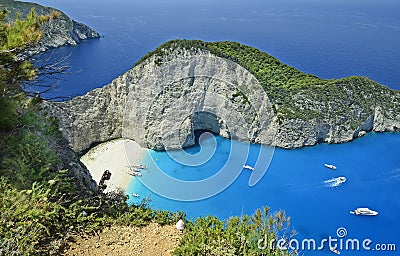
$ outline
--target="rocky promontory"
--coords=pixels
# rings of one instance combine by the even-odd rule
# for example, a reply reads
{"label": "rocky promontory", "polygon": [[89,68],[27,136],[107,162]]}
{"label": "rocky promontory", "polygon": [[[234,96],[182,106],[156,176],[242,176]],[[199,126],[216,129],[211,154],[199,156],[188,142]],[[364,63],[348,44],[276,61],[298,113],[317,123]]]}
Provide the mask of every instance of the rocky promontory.
{"label": "rocky promontory", "polygon": [[42,28],[43,36],[38,46],[30,50],[29,54],[31,55],[52,48],[69,45],[75,46],[80,43],[81,40],[100,37],[99,33],[86,25],[75,21],[68,17],[67,15],[60,11],[50,7],[46,7],[33,3],[10,0],[2,0],[0,3],[0,9],[7,9],[9,12],[7,19],[11,23],[16,17],[16,13],[20,14],[22,18],[26,16],[33,7],[38,15],[55,15],[56,17],[45,23]]}
{"label": "rocky promontory", "polygon": [[46,113],[58,117],[63,134],[75,151],[79,152],[87,149],[94,144],[121,137],[135,140],[142,146],[158,150],[173,149],[194,145],[194,130],[209,130],[224,137],[286,148],[295,148],[314,145],[321,142],[338,143],[350,141],[371,131],[382,132],[400,130],[400,94],[365,77],[353,77],[341,79],[324,80],[312,75],[305,74],[280,62],[271,56],[254,48],[231,42],[208,43],[199,41],[175,40],[164,44],[144,57],[130,70],[114,80],[111,84],[65,102],[46,102],[43,106]]}

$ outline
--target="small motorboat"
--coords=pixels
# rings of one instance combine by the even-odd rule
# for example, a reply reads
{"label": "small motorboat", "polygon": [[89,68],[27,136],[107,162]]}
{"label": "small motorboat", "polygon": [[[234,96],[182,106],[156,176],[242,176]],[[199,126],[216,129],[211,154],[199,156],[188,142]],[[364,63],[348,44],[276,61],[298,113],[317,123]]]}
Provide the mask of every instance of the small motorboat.
{"label": "small motorboat", "polygon": [[138,169],[147,169],[147,166],[143,165],[139,164],[141,165],[137,165],[133,166],[136,167]]}
{"label": "small motorboat", "polygon": [[142,175],[140,172],[136,171],[132,171],[128,172],[129,175],[137,177],[141,177]]}
{"label": "small motorboat", "polygon": [[358,208],[353,211],[350,211],[350,214],[366,216],[374,216],[378,215],[378,212],[365,207],[360,207],[362,208]]}
{"label": "small motorboat", "polygon": [[251,166],[245,164],[244,166],[243,164],[243,168],[246,169],[253,171],[254,171],[255,168]]}
{"label": "small motorboat", "polygon": [[340,185],[345,182],[347,181],[346,177],[342,176],[334,178],[324,181],[324,183],[331,187],[336,187]]}
{"label": "small motorboat", "polygon": [[140,169],[135,166],[126,166],[132,171],[138,172],[142,169]]}
{"label": "small motorboat", "polygon": [[140,195],[136,193],[135,193],[130,194],[134,197],[140,197]]}
{"label": "small motorboat", "polygon": [[338,168],[334,165],[330,164],[324,164],[324,166],[333,170],[336,170]]}

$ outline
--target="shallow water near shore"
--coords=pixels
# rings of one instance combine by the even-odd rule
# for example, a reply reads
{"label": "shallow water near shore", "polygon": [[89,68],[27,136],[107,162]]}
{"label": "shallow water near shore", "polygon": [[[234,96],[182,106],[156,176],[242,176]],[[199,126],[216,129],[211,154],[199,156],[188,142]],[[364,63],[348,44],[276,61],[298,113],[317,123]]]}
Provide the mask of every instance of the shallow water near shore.
{"label": "shallow water near shore", "polygon": [[[270,167],[260,182],[253,187],[247,186],[251,171],[244,169],[237,179],[227,189],[208,199],[191,202],[185,202],[168,199],[154,193],[141,183],[141,178],[133,179],[126,193],[140,193],[140,198],[130,199],[132,204],[150,195],[151,206],[157,209],[176,211],[184,211],[192,218],[214,214],[223,220],[233,215],[252,214],[258,207],[269,206],[273,212],[282,209],[292,218],[292,225],[298,232],[297,239],[315,239],[318,247],[320,240],[330,237],[339,238],[335,232],[340,228],[348,230],[345,238],[363,240],[368,238],[373,241],[372,245],[379,243],[399,243],[398,231],[400,227],[398,220],[400,205],[398,198],[400,191],[400,134],[389,133],[385,134],[372,133],[350,143],[332,145],[324,144],[295,150],[276,149]],[[178,179],[187,180],[199,180],[211,176],[221,168],[229,153],[231,141],[217,136],[217,148],[214,156],[205,164],[198,167],[183,166],[175,161],[165,152],[150,151],[142,160],[142,164],[149,165],[155,163],[167,174]],[[375,217],[355,216],[348,213],[358,207],[368,207],[378,211],[379,215]],[[260,145],[250,145],[250,152],[247,163],[253,165],[258,153]],[[343,255],[374,255],[374,252],[365,251],[360,243],[360,251],[342,251]],[[346,177],[347,181],[335,187],[324,182],[338,176]],[[321,251],[304,251],[305,255],[332,255],[329,249]],[[324,167],[324,163],[334,163],[337,167],[337,171]],[[152,169],[142,171],[143,176],[151,175]],[[190,148],[189,152],[195,153],[199,151],[198,146]],[[385,252],[384,255],[396,255],[396,252]],[[171,186],[171,190],[177,189]]]}

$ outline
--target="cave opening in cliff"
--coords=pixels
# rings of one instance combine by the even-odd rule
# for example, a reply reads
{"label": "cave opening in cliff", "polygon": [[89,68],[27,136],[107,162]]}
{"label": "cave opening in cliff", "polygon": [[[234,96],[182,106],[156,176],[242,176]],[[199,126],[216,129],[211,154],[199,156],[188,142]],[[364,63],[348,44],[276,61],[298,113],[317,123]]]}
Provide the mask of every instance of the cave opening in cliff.
{"label": "cave opening in cliff", "polygon": [[218,135],[218,134],[208,130],[200,129],[198,129],[194,131],[195,141],[195,146],[199,146],[200,144],[200,139],[201,135],[208,133],[210,133],[214,135]]}
{"label": "cave opening in cliff", "polygon": [[216,115],[214,113],[203,111],[199,112],[193,113],[192,120],[193,133],[195,140],[195,145],[199,145],[199,140],[202,134],[206,133],[210,133],[214,135],[222,135],[222,133],[226,132],[226,125],[224,121]]}

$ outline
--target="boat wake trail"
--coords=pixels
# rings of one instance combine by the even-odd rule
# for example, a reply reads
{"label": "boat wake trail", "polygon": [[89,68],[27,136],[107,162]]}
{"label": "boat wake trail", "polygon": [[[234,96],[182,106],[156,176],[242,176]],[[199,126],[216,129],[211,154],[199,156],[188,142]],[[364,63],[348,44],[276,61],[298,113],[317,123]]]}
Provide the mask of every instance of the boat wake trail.
{"label": "boat wake trail", "polygon": [[326,180],[323,182],[326,188],[327,187],[336,187],[340,185],[346,181],[346,178],[344,177],[336,177],[338,178],[334,178],[327,180]]}

